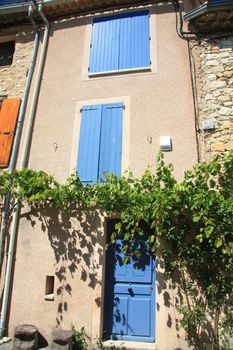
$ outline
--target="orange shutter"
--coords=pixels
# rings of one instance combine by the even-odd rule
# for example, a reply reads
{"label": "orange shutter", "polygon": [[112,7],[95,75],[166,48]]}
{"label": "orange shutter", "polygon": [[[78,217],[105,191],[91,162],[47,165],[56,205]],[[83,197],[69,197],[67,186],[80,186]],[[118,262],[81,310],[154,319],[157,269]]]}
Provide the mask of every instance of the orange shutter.
{"label": "orange shutter", "polygon": [[3,101],[0,112],[0,168],[4,168],[8,166],[10,158],[11,150],[13,142],[16,125],[17,119],[18,114],[21,100],[18,98],[14,99],[7,99],[3,100]]}

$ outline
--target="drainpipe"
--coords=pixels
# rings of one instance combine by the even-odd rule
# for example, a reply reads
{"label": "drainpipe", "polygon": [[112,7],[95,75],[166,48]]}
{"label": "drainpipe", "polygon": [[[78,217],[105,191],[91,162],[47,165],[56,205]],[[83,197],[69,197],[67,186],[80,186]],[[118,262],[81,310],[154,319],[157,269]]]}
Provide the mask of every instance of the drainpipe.
{"label": "drainpipe", "polygon": [[[45,17],[42,10],[42,6],[40,3],[37,9],[45,24],[45,28],[42,46],[39,61],[38,69],[36,77],[35,85],[33,93],[32,98],[31,108],[29,114],[27,127],[25,137],[24,146],[21,163],[21,169],[26,168],[32,134],[36,108],[43,71],[46,53],[49,36],[49,23]],[[20,202],[17,198],[15,205],[13,215],[9,247],[7,263],[6,273],[5,277],[4,290],[2,302],[2,307],[0,325],[0,337],[2,337],[4,333],[5,329],[6,320],[9,296],[12,273],[13,256],[14,252],[17,229],[20,212]],[[37,4],[33,0],[33,3]]]}
{"label": "drainpipe", "polygon": [[[38,26],[35,22],[33,18],[33,11],[32,6],[29,6],[28,12],[28,16],[35,30],[34,46],[33,49],[32,56],[27,76],[25,87],[19,112],[15,134],[12,150],[9,167],[7,172],[12,173],[15,169],[17,157],[21,136],[25,113],[28,100],[29,92],[32,80],[38,50],[39,42],[39,33]],[[2,265],[3,259],[4,244],[5,236],[5,232],[7,220],[10,201],[10,193],[8,192],[4,199],[4,205],[2,213],[2,218],[0,232],[0,270]]]}
{"label": "drainpipe", "polygon": [[35,113],[39,94],[39,90],[41,82],[44,65],[45,58],[47,47],[49,35],[49,23],[45,17],[43,12],[42,10],[42,6],[41,3],[38,7],[38,11],[45,24],[45,28],[43,40],[43,44],[41,52],[40,58],[37,75],[35,84],[34,93],[32,97],[31,109],[29,115],[27,127],[25,136],[24,147],[22,155],[21,165],[21,169],[24,169],[26,166],[29,150],[31,139],[32,133],[32,129],[34,121]]}
{"label": "drainpipe", "polygon": [[20,140],[21,136],[23,123],[27,105],[29,93],[36,61],[39,43],[40,35],[38,28],[38,26],[35,22],[32,16],[33,11],[31,5],[29,8],[29,13],[28,15],[35,30],[34,49],[33,47],[32,59],[30,64],[28,73],[27,80],[20,108],[16,131],[11,158],[8,171],[11,172],[15,169]]}

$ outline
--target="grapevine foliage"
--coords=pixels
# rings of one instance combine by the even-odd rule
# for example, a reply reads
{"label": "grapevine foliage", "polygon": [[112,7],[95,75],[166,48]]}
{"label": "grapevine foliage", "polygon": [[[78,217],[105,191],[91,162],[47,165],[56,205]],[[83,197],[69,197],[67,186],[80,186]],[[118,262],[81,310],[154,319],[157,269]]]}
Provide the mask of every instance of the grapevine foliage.
{"label": "grapevine foliage", "polygon": [[[231,327],[227,327],[232,319],[232,307],[228,304],[232,295],[233,245],[233,151],[224,157],[216,157],[208,163],[199,163],[192,170],[185,172],[183,182],[178,182],[172,174],[172,165],[165,165],[162,154],[159,155],[155,174],[149,168],[140,179],[134,178],[130,171],[118,178],[113,174],[105,174],[107,181],[84,186],[76,174],[71,175],[64,184],[60,184],[51,176],[42,171],[35,171],[28,169],[11,173],[5,172],[0,173],[0,195],[3,199],[6,193],[10,191],[13,198],[30,204],[38,209],[45,204],[57,207],[64,210],[88,208],[90,211],[99,208],[105,211],[109,216],[118,213],[120,218],[115,227],[115,231],[112,236],[112,244],[119,235],[124,241],[123,251],[128,251],[129,246],[133,255],[140,256],[135,237],[144,237],[143,223],[150,227],[149,242],[151,254],[160,255],[163,259],[167,274],[171,276],[179,270],[183,292],[187,297],[187,303],[178,307],[183,316],[182,325],[187,332],[190,343],[199,348],[199,338],[205,324],[212,320],[212,332],[209,336],[215,349],[219,349],[224,340],[219,329],[224,327],[230,331]],[[221,316],[222,311],[227,307],[227,311]]]}

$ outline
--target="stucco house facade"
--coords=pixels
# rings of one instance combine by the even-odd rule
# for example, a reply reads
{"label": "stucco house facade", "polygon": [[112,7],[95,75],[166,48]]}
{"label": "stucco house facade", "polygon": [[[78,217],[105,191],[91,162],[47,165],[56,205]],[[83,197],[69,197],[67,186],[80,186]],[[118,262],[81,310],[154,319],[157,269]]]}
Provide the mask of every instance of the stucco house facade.
{"label": "stucco house facade", "polygon": [[[209,159],[212,154],[226,152],[232,148],[233,112],[232,108],[233,90],[232,78],[233,74],[232,37],[227,34],[231,29],[214,23],[211,31],[205,30],[205,13],[201,12],[201,20],[196,13],[199,3],[188,1],[178,7],[172,2],[160,2],[116,0],[97,1],[81,0],[66,1],[47,0],[43,1],[0,1],[0,76],[1,118],[11,121],[12,140],[8,141],[8,151],[2,146],[2,169],[27,168],[46,171],[62,183],[72,172],[77,171],[83,183],[95,183],[107,169],[119,176],[130,169],[136,177],[140,177],[148,166],[154,167],[155,160],[165,136],[172,146],[164,155],[167,162],[173,163],[176,177],[182,180],[183,173],[199,161]],[[117,292],[126,320],[117,321],[120,325],[109,326],[114,307],[110,291],[113,282],[110,277],[115,267],[105,249],[107,237],[113,230],[114,220],[98,210],[74,212],[68,215],[55,209],[37,212],[24,205],[17,216],[16,244],[9,296],[5,309],[6,319],[2,327],[11,337],[16,326],[25,323],[37,326],[42,337],[50,344],[53,328],[70,329],[73,324],[76,329],[84,328],[93,341],[104,338],[123,341],[126,347],[128,341],[135,342],[131,346],[162,350],[169,349],[188,349],[184,333],[178,326],[178,316],[175,305],[181,296],[164,274],[163,266],[150,260],[149,271],[129,277],[130,271],[123,271],[124,267],[117,267],[124,288]],[[1,270],[1,294],[4,290],[7,259],[4,253]],[[186,16],[182,31],[176,28],[179,14]],[[4,245],[7,252],[13,222]],[[230,17],[231,8],[226,5],[221,10]],[[136,299],[131,292],[131,285],[137,284]],[[209,11],[219,11],[216,4]],[[206,33],[197,40],[199,31]]]}

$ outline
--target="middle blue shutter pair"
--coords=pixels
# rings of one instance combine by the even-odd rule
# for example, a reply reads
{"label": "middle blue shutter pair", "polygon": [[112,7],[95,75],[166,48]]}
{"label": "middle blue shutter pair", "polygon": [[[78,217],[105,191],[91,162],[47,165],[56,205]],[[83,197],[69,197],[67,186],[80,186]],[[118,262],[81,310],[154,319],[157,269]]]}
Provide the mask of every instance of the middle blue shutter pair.
{"label": "middle blue shutter pair", "polygon": [[115,103],[113,104],[92,105],[84,106],[82,109],[82,116],[80,133],[77,170],[78,170],[78,174],[82,182],[88,184],[94,184],[99,179],[104,177],[104,172],[113,173],[120,177],[121,173],[121,161],[122,139],[122,117],[123,103]]}

